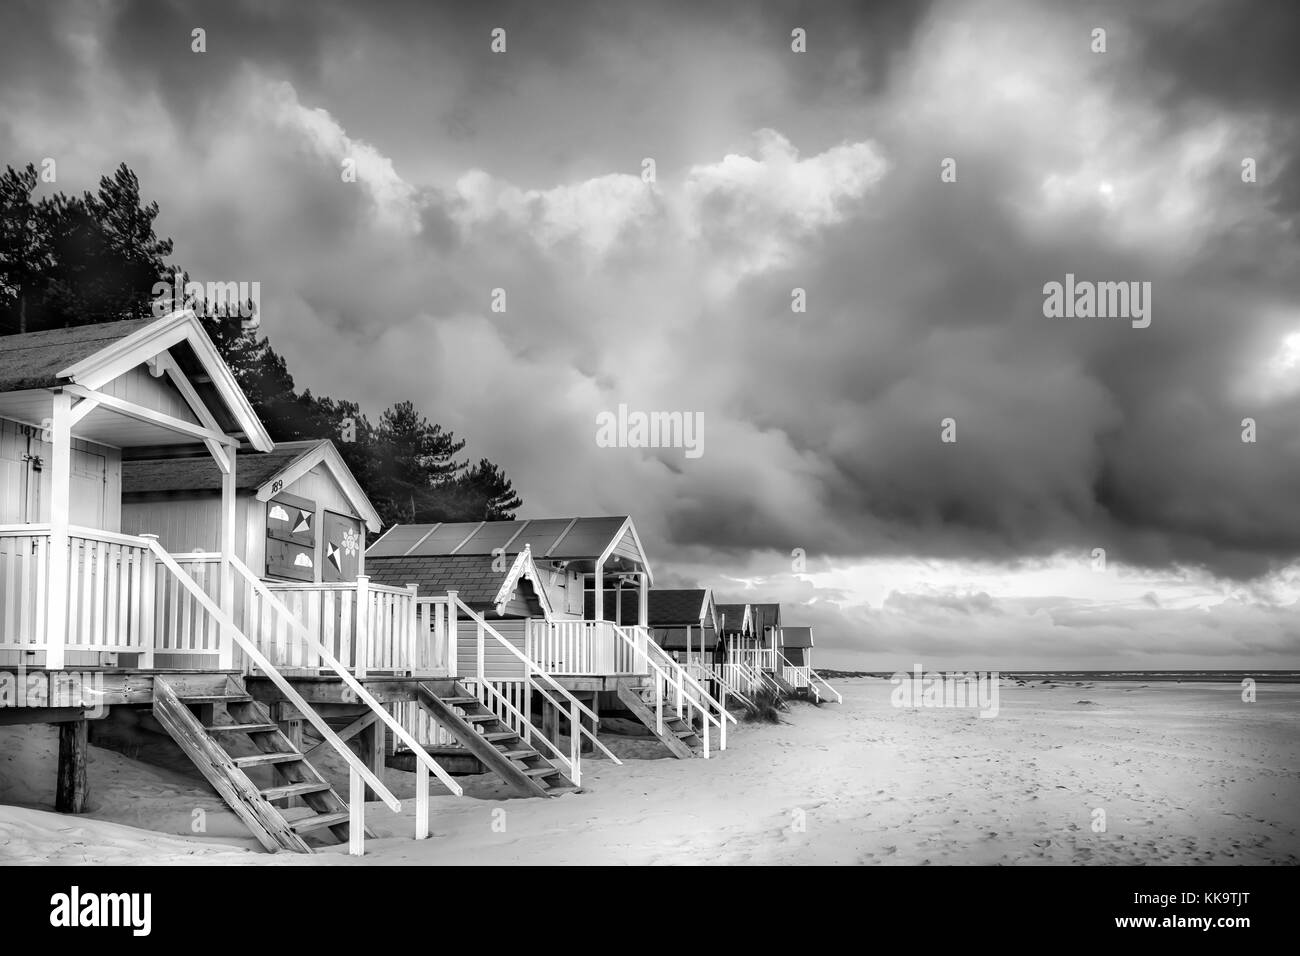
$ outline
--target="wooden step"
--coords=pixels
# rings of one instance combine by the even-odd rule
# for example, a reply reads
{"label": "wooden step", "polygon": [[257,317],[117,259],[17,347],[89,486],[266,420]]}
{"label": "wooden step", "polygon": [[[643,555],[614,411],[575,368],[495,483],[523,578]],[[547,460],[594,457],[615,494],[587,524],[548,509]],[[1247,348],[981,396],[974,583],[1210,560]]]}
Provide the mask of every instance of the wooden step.
{"label": "wooden step", "polygon": [[289,825],[296,834],[348,822],[350,818],[350,813],[345,811],[330,813],[320,814],[291,821]]}
{"label": "wooden step", "polygon": [[301,796],[312,793],[330,790],[330,784],[318,782],[303,782],[271,787],[259,791],[266,800],[275,800],[290,797]]}
{"label": "wooden step", "polygon": [[248,694],[212,694],[210,695],[200,695],[186,696],[178,699],[187,706],[193,706],[218,703],[250,702],[254,699]]}
{"label": "wooden step", "polygon": [[446,697],[440,699],[446,704],[454,706],[461,706],[481,703],[477,697]]}
{"label": "wooden step", "polygon": [[247,734],[278,731],[279,727],[273,723],[234,723],[232,724],[205,726],[204,729],[210,733],[243,733]]}
{"label": "wooden step", "polygon": [[257,766],[300,761],[304,759],[303,755],[298,752],[273,752],[232,758],[232,762],[239,767]]}
{"label": "wooden step", "polygon": [[[521,796],[546,796],[551,794],[545,783],[550,778],[561,784],[569,781],[552,766],[531,768],[517,761],[540,757],[537,753],[527,751],[520,734],[508,729],[494,713],[482,713],[467,715],[460,713],[425,683],[417,683],[417,701],[426,712],[456,738],[457,742],[479,760],[486,769],[496,774]],[[450,696],[467,696],[463,685],[455,684],[450,689],[444,685],[439,689]],[[494,725],[499,729],[484,733],[479,732]]]}

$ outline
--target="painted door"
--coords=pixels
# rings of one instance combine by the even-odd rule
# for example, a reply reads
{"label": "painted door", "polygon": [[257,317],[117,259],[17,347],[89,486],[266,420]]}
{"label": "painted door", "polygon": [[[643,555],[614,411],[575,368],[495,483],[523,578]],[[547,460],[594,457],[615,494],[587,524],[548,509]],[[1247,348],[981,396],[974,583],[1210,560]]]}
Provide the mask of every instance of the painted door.
{"label": "painted door", "polygon": [[324,510],[323,533],[323,555],[321,573],[323,582],[354,582],[358,576],[363,545],[361,519]]}
{"label": "painted door", "polygon": [[314,502],[282,491],[267,503],[266,576],[313,583],[318,580],[316,564],[316,506]]}
{"label": "painted door", "polygon": [[[0,523],[35,523],[49,521],[49,497],[51,444],[42,440],[39,428],[0,421]],[[70,524],[103,530],[107,513],[106,491],[109,465],[106,456],[95,451],[73,447],[71,454]]]}

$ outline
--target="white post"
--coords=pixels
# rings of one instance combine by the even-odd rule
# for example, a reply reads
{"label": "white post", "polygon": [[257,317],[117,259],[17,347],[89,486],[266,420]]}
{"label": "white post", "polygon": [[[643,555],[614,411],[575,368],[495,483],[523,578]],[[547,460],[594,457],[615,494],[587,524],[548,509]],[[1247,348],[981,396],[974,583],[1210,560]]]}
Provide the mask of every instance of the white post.
{"label": "white post", "polygon": [[593,615],[595,620],[604,620],[603,567],[603,562],[596,565],[594,573],[594,584],[595,588],[594,601],[594,613]]}
{"label": "white post", "polygon": [[417,604],[418,598],[418,584],[408,582],[409,603],[403,616],[403,624],[404,636],[402,644],[403,650],[403,661],[396,663],[395,666],[404,667],[414,673],[421,663],[421,649],[424,640],[418,628]]}
{"label": "white post", "polygon": [[370,641],[369,624],[369,594],[368,589],[369,577],[365,575],[358,575],[356,597],[356,625],[354,637],[355,660],[354,675],[358,678],[365,678],[367,674]]}
{"label": "white post", "polygon": [[[153,669],[156,641],[156,632],[154,615],[156,596],[155,591],[157,566],[153,550],[147,547],[140,556],[139,573],[140,573],[141,641],[142,652],[140,662],[141,668]],[[154,534],[143,534],[139,537],[156,541],[158,536]]]}
{"label": "white post", "polygon": [[640,574],[639,579],[639,597],[638,620],[639,625],[643,628],[648,627],[648,573],[643,569]]}
{"label": "white post", "polygon": [[355,767],[350,769],[349,797],[349,854],[355,856],[362,856],[364,852],[364,838],[365,788],[363,779]]}
{"label": "white post", "polygon": [[51,431],[50,537],[47,580],[48,602],[46,617],[46,667],[53,670],[63,669],[65,662],[70,547],[68,531],[70,508],[71,444],[71,394],[56,389],[53,393]]}
{"label": "white post", "polygon": [[573,784],[580,786],[581,776],[581,750],[579,716],[576,697],[570,703],[571,736],[570,747],[570,765],[574,774]]}
{"label": "white post", "polygon": [[449,589],[448,593],[447,618],[447,633],[449,668],[449,676],[454,677],[460,676],[458,665],[458,624],[457,613],[458,591]]}
{"label": "white post", "polygon": [[[221,556],[219,581],[221,610],[233,623],[235,612],[233,567],[230,560],[235,548],[236,522],[236,447],[230,446],[225,449],[229,466],[223,471],[221,493]],[[232,669],[235,639],[232,633],[232,624],[222,623],[220,630],[220,643],[217,667],[221,669]]]}
{"label": "white post", "polygon": [[480,684],[480,688],[484,687],[485,675],[485,664],[484,660],[485,650],[485,632],[481,619],[476,622],[476,674]]}
{"label": "white post", "polygon": [[429,838],[429,797],[430,775],[427,765],[421,760],[417,760],[416,803],[416,831],[415,838],[419,840]]}

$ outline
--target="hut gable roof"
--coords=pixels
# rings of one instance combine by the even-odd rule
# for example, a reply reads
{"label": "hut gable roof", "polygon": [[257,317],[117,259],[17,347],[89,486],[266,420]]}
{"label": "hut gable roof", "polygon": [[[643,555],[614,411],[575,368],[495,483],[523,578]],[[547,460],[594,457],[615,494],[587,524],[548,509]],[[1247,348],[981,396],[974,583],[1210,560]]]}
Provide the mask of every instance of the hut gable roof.
{"label": "hut gable roof", "polygon": [[[271,452],[240,454],[236,459],[236,486],[239,491],[254,493],[260,500],[269,500],[274,494],[273,483],[279,479],[286,486],[317,465],[323,465],[329,471],[372,532],[380,529],[379,515],[331,441],[327,439],[309,440],[277,443]],[[123,461],[122,490],[124,495],[145,495],[157,493],[220,492],[221,476],[208,459],[200,457],[169,457]]]}

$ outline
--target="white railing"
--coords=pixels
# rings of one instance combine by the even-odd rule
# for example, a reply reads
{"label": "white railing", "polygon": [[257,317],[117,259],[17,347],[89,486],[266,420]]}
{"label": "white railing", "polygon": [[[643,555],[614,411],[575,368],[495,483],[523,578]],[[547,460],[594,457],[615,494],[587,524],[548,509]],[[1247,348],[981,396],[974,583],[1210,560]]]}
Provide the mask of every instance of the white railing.
{"label": "white railing", "polygon": [[[294,632],[298,640],[310,646],[311,652],[323,665],[337,675],[358,699],[365,704],[416,757],[416,839],[428,838],[429,832],[429,787],[431,773],[456,796],[463,795],[463,789],[424,749],[402,724],[377,701],[353,675],[273,593],[263,581],[251,572],[243,562],[232,556],[230,560],[232,568],[245,585],[256,593],[267,607]],[[255,645],[236,630],[236,638],[254,666],[261,670],[322,734],[323,738],[342,750],[352,769],[349,804],[354,818],[349,827],[353,853],[360,856],[364,834],[364,780],[396,812],[401,811],[400,803],[315,713]],[[157,552],[166,553],[153,542]],[[233,627],[233,621],[226,617],[226,622]]]}
{"label": "white railing", "polygon": [[[809,665],[808,667],[809,683],[809,688],[812,692],[819,700],[826,695],[833,695],[837,702],[843,704],[843,696],[836,690]],[[817,688],[818,683],[822,689],[820,692]]]}
{"label": "white railing", "polygon": [[[395,812],[401,812],[401,803],[383,783],[342,740],[237,626],[235,622],[159,544],[154,536],[144,536],[144,540],[158,564],[184,588],[203,611],[214,620],[219,633],[228,636],[258,669],[267,677],[349,766],[349,813],[350,854],[361,855],[364,851],[365,823],[365,785],[369,786],[378,797]],[[424,833],[420,833],[420,813],[417,811],[417,839],[427,835],[427,771],[420,774],[422,800]],[[242,563],[232,557],[232,567],[247,578],[252,577]],[[373,708],[378,706],[353,680],[354,687]],[[460,793],[460,787],[448,778],[452,792]],[[352,679],[339,666],[338,671],[347,681]],[[314,640],[304,633],[305,640]]]}
{"label": "white railing", "polygon": [[[618,635],[618,625],[607,621],[585,620],[564,620],[550,621],[534,620],[529,622],[528,637],[528,655],[548,673],[566,675],[643,675],[648,672],[634,648],[628,647]],[[643,628],[636,627],[637,641],[648,639],[648,632]]]}
{"label": "white railing", "polygon": [[635,635],[629,634],[624,628],[615,626],[616,632],[627,647],[636,653],[650,673],[654,692],[657,732],[663,733],[663,707],[666,702],[674,708],[679,717],[687,717],[691,724],[698,727],[703,743],[703,757],[710,757],[710,725],[719,730],[719,749],[726,750],[727,722],[736,723],[736,718],[728,712],[724,704],[709,693],[699,681],[692,676],[642,629],[638,628],[642,633]]}
{"label": "white railing", "polygon": [[45,613],[47,604],[46,585],[49,540],[48,525],[0,526],[0,649],[37,650],[44,647],[46,639]]}
{"label": "white railing", "polygon": [[[75,526],[69,529],[67,556],[66,623],[60,644],[66,650],[86,652],[133,653],[143,654],[142,666],[149,666],[158,635],[155,627],[153,597],[156,569],[145,539]],[[50,539],[47,525],[9,525],[0,527],[0,649],[49,650],[46,617],[49,609]]]}
{"label": "white railing", "polygon": [[[437,658],[435,652],[430,653],[439,666],[448,668],[453,676],[472,686],[480,700],[531,745],[554,763],[577,785],[581,785],[581,750],[583,737],[616,764],[622,763],[595,735],[598,716],[558,683],[538,664],[458,597],[454,590],[445,597],[422,597],[417,600],[417,620],[434,628],[431,633],[420,632],[431,647],[456,656]],[[558,717],[569,720],[569,753],[565,754],[535,726],[531,702],[533,693],[538,695],[544,709],[549,703]],[[508,659],[519,676],[501,680],[489,665],[489,650],[495,660]],[[455,650],[461,621],[474,632],[472,653]],[[591,722],[591,729],[583,723],[584,716]]]}
{"label": "white railing", "polygon": [[[313,646],[292,638],[291,619],[316,635],[320,645],[359,677],[374,672],[420,672],[420,646],[415,587],[399,588],[371,583],[365,575],[355,581],[330,583],[299,583],[264,581],[265,589],[255,589],[243,580],[234,581],[234,617],[243,632],[255,635],[260,650],[283,672],[314,672],[328,669]],[[192,552],[173,556],[213,600],[220,600],[219,552]],[[187,643],[188,632],[178,633],[176,651],[195,652],[202,650]],[[287,614],[270,605],[264,595],[274,596]]]}

